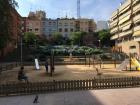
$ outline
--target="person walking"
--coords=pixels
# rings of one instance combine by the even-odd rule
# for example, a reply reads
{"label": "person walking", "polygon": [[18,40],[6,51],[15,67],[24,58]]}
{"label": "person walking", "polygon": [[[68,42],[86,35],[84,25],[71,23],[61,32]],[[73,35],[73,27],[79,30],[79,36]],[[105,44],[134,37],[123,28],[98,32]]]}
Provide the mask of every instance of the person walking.
{"label": "person walking", "polygon": [[46,72],[48,73],[48,60],[46,60],[45,65]]}

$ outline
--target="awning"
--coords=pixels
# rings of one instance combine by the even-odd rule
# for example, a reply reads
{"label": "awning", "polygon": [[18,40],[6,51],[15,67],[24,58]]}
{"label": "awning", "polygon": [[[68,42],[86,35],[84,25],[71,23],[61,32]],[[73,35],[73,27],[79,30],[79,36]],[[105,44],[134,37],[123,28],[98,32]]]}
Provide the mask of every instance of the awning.
{"label": "awning", "polygon": [[122,31],[126,31],[126,30],[130,29],[131,25],[131,24],[128,25],[122,28]]}
{"label": "awning", "polygon": [[130,31],[120,33],[119,36],[120,37],[122,37],[132,34],[132,30],[128,30]]}
{"label": "awning", "polygon": [[130,16],[132,15],[129,15],[119,21],[119,25],[130,19]]}
{"label": "awning", "polygon": [[134,36],[140,36],[140,29],[139,31],[135,31],[133,35]]}

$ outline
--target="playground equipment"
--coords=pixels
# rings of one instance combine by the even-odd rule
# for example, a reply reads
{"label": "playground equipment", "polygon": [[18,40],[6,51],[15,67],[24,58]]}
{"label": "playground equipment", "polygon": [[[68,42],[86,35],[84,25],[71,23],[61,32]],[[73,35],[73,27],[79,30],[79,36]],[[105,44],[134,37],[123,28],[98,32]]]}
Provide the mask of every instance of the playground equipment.
{"label": "playground equipment", "polygon": [[136,67],[136,70],[140,70],[140,65],[139,61],[135,58],[134,57],[130,57],[130,59],[126,59],[121,63],[119,67],[115,68],[118,70],[127,70],[127,67],[129,64],[130,70],[132,70],[132,66]]}
{"label": "playground equipment", "polygon": [[136,66],[138,71],[139,69],[140,71],[140,64],[136,58],[131,58],[132,64]]}

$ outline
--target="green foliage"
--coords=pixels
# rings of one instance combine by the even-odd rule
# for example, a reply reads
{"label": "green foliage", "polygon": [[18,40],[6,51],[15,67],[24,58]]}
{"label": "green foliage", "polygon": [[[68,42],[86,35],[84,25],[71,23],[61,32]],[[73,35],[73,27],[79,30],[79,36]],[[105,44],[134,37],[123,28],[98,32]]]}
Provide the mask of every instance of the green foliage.
{"label": "green foliage", "polygon": [[60,45],[63,44],[63,37],[61,33],[57,32],[55,32],[52,37],[54,44]]}
{"label": "green foliage", "polygon": [[11,27],[12,22],[11,19],[12,21],[11,9],[16,7],[17,6],[17,2],[14,0],[0,0],[0,50],[2,50],[7,44],[10,39],[11,39],[10,36],[12,36]]}
{"label": "green foliage", "polygon": [[83,45],[83,36],[86,35],[86,32],[73,32],[70,36],[70,40],[71,40],[73,45]]}
{"label": "green foliage", "polygon": [[112,41],[110,40],[111,36],[109,30],[102,30],[98,32],[98,37],[100,41],[101,39],[101,45],[104,46],[102,45],[111,46],[112,45]]}
{"label": "green foliage", "polygon": [[37,39],[37,36],[32,32],[27,32],[23,35],[25,36],[23,37],[25,42],[29,45],[34,44]]}

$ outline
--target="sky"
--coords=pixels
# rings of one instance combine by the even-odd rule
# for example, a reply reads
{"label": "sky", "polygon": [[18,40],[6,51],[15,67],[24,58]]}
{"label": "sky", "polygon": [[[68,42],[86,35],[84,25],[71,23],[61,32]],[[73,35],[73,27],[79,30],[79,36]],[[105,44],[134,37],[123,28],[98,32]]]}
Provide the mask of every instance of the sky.
{"label": "sky", "polygon": [[[57,18],[66,17],[66,15],[71,18],[72,17],[77,17],[77,0],[16,0],[18,3],[19,7],[17,9],[21,16],[27,17],[30,11],[43,10],[46,12],[47,16],[47,18],[53,18],[53,19]],[[91,18],[95,20],[95,21],[104,20],[109,20],[110,17],[113,12],[119,7],[121,2],[125,0],[81,0],[81,17],[84,18]]]}

